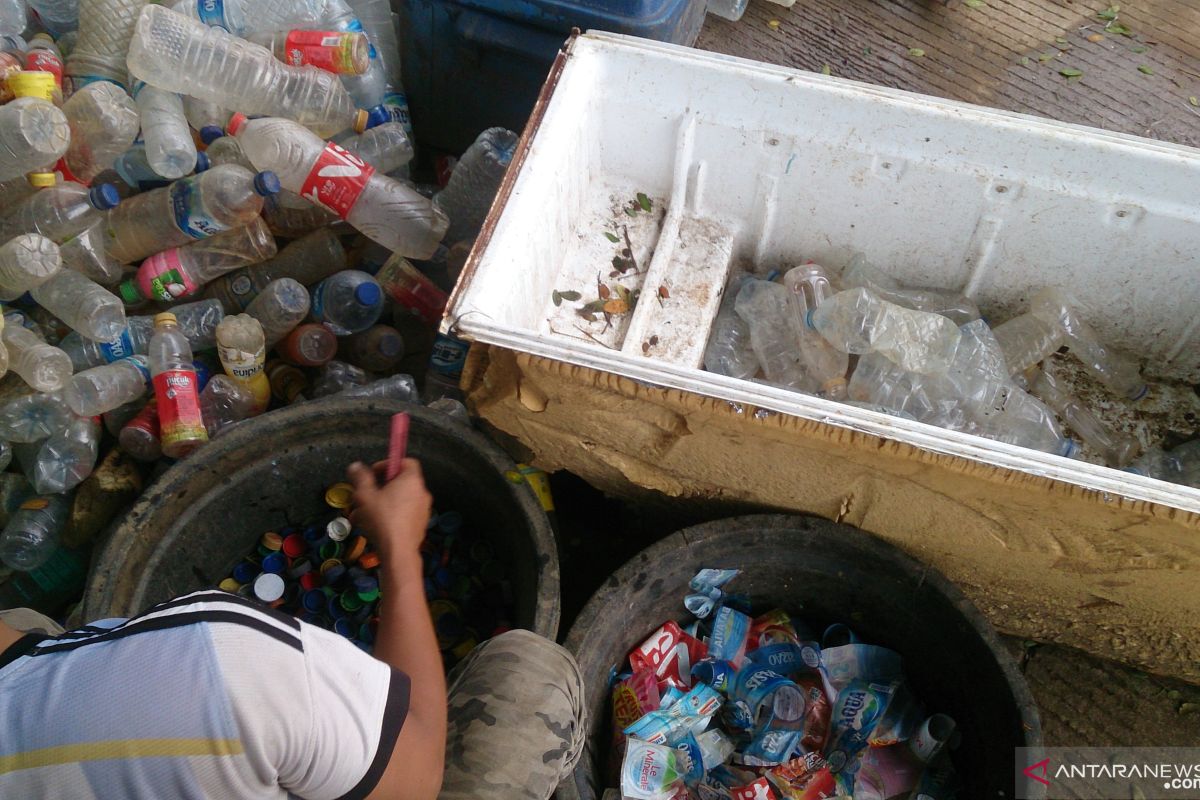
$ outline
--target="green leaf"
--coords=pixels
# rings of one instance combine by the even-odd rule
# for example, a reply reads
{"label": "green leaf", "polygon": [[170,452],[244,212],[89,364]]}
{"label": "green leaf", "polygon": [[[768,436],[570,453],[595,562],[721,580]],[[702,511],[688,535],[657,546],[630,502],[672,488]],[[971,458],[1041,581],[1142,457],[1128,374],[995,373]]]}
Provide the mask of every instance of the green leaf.
{"label": "green leaf", "polygon": [[1067,78],[1077,78],[1082,76],[1082,71],[1074,68],[1064,68],[1059,70],[1059,74]]}
{"label": "green leaf", "polygon": [[610,242],[615,243],[619,242],[620,238],[614,234],[606,231],[604,235]]}
{"label": "green leaf", "polygon": [[964,4],[968,7],[973,9],[977,9],[985,6],[986,4],[981,0],[964,0]]}
{"label": "green leaf", "polygon": [[650,199],[646,194],[639,192],[636,196],[637,203],[644,211],[649,212],[652,210],[652,203]]}
{"label": "green leaf", "polygon": [[1115,22],[1111,22],[1105,28],[1105,30],[1110,33],[1127,36],[1132,36],[1132,31],[1127,27],[1122,24]]}
{"label": "green leaf", "polygon": [[1067,44],[1068,42],[1067,38],[1061,37],[1055,37],[1055,42],[1059,44]]}
{"label": "green leaf", "polygon": [[1155,75],[1154,70],[1148,65],[1143,64],[1138,66],[1138,71],[1144,74],[1149,75]]}
{"label": "green leaf", "polygon": [[908,53],[911,57],[920,58],[925,56],[925,51],[920,48],[909,48]]}
{"label": "green leaf", "polygon": [[1120,10],[1118,5],[1112,5],[1106,10],[1098,12],[1097,16],[1102,19],[1109,20],[1115,20]]}
{"label": "green leaf", "polygon": [[1189,103],[1194,107],[1200,107],[1200,99],[1197,98],[1197,96],[1189,96]]}
{"label": "green leaf", "polygon": [[606,301],[602,299],[597,299],[586,304],[578,309],[580,312],[587,313],[598,313],[603,311]]}
{"label": "green leaf", "polygon": [[1140,45],[1132,48],[1131,47],[1131,51],[1136,54],[1142,54],[1147,52],[1149,48],[1145,46]]}
{"label": "green leaf", "polygon": [[1019,63],[1023,66],[1028,66],[1032,63],[1028,57],[1022,57]]}
{"label": "green leaf", "polygon": [[564,300],[572,302],[580,300],[582,295],[577,291],[569,291],[555,292]]}
{"label": "green leaf", "polygon": [[1041,54],[1037,57],[1040,63],[1045,63],[1054,59],[1057,54]]}
{"label": "green leaf", "polygon": [[555,289],[552,293],[552,298],[553,304],[557,307],[561,306],[562,300],[562,296],[560,292]]}
{"label": "green leaf", "polygon": [[868,46],[864,47],[862,52],[864,56],[868,56],[872,55],[872,48]]}
{"label": "green leaf", "polygon": [[832,74],[831,66],[826,62],[821,68],[820,72],[824,75],[828,76]]}

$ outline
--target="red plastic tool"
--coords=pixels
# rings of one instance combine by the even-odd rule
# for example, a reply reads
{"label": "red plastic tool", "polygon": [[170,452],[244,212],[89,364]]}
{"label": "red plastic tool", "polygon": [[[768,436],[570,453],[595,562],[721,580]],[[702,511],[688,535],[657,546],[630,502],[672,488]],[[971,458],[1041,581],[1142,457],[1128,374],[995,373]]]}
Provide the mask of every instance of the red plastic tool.
{"label": "red plastic tool", "polygon": [[396,477],[402,470],[402,465],[406,455],[410,418],[407,413],[402,412],[394,415],[391,420],[388,459],[386,478],[389,482]]}

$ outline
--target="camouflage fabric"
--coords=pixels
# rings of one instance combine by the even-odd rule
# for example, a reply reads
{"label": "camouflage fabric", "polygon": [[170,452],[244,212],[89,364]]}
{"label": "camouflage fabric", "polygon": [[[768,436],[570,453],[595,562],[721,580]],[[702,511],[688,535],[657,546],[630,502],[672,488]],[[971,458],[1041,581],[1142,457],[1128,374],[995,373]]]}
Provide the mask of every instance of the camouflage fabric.
{"label": "camouflage fabric", "polygon": [[491,800],[548,800],[561,778],[571,772],[581,756],[586,734],[583,681],[574,658],[563,648],[526,630],[513,630],[480,645],[451,674],[446,764],[440,800],[486,799]]}
{"label": "camouflage fabric", "polygon": [[0,610],[0,620],[16,630],[26,633],[33,633],[56,636],[64,632],[63,628],[54,621],[38,612],[25,608],[16,608],[7,610]]}

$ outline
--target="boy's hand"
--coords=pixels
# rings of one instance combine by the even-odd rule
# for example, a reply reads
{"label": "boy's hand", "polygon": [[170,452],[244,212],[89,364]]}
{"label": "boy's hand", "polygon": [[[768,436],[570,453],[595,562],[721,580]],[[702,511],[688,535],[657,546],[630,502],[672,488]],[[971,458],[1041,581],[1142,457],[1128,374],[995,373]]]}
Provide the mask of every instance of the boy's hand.
{"label": "boy's hand", "polygon": [[365,530],[370,535],[384,562],[396,567],[415,566],[420,570],[421,562],[419,548],[424,539],[432,505],[432,498],[425,485],[420,464],[416,459],[405,459],[400,473],[391,482],[385,482],[387,461],[379,461],[370,469],[360,462],[350,465],[346,473],[356,489],[353,500],[355,508],[350,517],[352,524]]}

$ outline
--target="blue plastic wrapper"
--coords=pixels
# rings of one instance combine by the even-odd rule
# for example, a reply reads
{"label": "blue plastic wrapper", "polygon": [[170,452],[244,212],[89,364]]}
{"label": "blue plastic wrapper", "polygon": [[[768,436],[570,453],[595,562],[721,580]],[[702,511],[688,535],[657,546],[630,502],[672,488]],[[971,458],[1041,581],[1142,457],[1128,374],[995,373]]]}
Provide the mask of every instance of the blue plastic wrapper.
{"label": "blue plastic wrapper", "polygon": [[882,719],[895,691],[895,685],[874,683],[861,680],[852,680],[838,695],[834,707],[831,721],[833,738],[827,749],[827,758],[830,769],[836,774],[848,769],[852,772],[857,762],[857,755],[865,748],[878,723]]}
{"label": "blue plastic wrapper", "polygon": [[766,666],[784,675],[818,672],[820,665],[820,648],[815,642],[804,642],[798,645],[790,642],[781,642],[760,647],[750,653],[747,657],[749,663]]}
{"label": "blue plastic wrapper", "polygon": [[743,660],[748,640],[751,620],[747,615],[728,607],[722,607],[716,613],[713,620],[713,628],[708,645],[708,658],[721,661],[727,661],[736,666]]}
{"label": "blue plastic wrapper", "polygon": [[854,680],[887,684],[902,679],[902,659],[896,652],[880,646],[856,643],[830,648],[826,648],[821,651],[821,664],[823,675],[835,693],[839,693]]}
{"label": "blue plastic wrapper", "polygon": [[722,661],[712,658],[706,658],[693,665],[691,672],[692,683],[703,683],[711,686],[727,696],[731,693],[736,674],[735,668],[728,661]]}
{"label": "blue plastic wrapper", "polygon": [[770,728],[779,729],[798,729],[802,727],[806,705],[804,692],[793,682],[768,667],[749,663],[738,674],[734,686],[734,700],[748,711],[751,723],[750,728],[757,732]]}
{"label": "blue plastic wrapper", "polygon": [[693,727],[707,726],[707,721],[719,710],[723,701],[718,691],[705,684],[699,684],[666,708],[661,708],[645,715],[623,731],[626,736],[657,744],[663,744],[675,735]]}
{"label": "blue plastic wrapper", "polygon": [[740,574],[740,570],[732,569],[716,569],[706,568],[699,571],[689,583],[689,587],[696,592],[706,593],[711,589],[719,589]]}
{"label": "blue plastic wrapper", "polygon": [[750,745],[742,751],[741,762],[748,765],[761,766],[775,766],[790,760],[796,752],[803,734],[802,730],[783,730],[767,729],[755,736]]}

